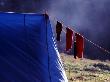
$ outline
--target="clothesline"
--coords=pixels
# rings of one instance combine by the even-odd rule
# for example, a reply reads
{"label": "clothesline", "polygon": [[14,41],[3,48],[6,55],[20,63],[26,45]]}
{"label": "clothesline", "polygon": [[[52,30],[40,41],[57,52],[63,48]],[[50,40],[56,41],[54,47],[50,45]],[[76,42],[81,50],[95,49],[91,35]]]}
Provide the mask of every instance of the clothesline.
{"label": "clothesline", "polygon": [[[88,39],[79,33],[78,34],[80,35],[87,41],[95,46],[105,52],[109,54],[110,54],[110,51],[102,47]],[[64,33],[66,33],[64,29],[62,29]],[[76,32],[75,30],[74,32]]]}
{"label": "clothesline", "polygon": [[110,54],[110,51],[109,51],[95,43],[88,39],[84,37],[83,36],[84,39],[92,44],[103,51],[109,54]]}
{"label": "clothesline", "polygon": [[[106,53],[110,54],[110,51],[102,47],[90,40],[85,37],[79,33],[74,30],[73,29],[74,32],[79,34],[87,41],[92,44],[96,47],[100,49]],[[66,35],[66,32],[63,28],[62,30]],[[54,18],[55,21],[58,21],[56,20],[58,19]],[[65,27],[68,27],[64,25],[62,25]]]}

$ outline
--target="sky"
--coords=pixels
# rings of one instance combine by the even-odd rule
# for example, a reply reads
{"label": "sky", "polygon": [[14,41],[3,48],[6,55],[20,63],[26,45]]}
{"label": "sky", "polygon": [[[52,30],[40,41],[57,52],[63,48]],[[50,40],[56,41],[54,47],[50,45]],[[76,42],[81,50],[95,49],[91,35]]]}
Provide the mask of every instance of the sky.
{"label": "sky", "polygon": [[[51,5],[49,12],[52,19],[54,20],[56,19],[62,22],[63,22],[64,25],[67,26],[71,27],[72,29],[80,33],[84,36],[92,41],[108,50],[110,50],[110,32],[109,34],[110,26],[110,0],[57,0],[56,2],[52,2]],[[85,53],[87,57],[94,59],[94,58],[99,59],[110,59],[110,54],[105,53],[99,49],[90,44],[89,42],[85,41]]]}
{"label": "sky", "polygon": [[[63,23],[64,27],[66,27],[68,26],[74,30],[78,32],[92,41],[101,46],[109,50],[110,50],[110,32],[109,34],[110,26],[110,0],[0,0],[0,10],[3,11],[7,11],[24,12],[31,12],[44,13],[45,9],[47,11],[50,17],[51,22],[54,29],[57,20]],[[89,42],[85,41],[85,51],[84,53],[86,57],[94,59],[110,59],[110,54],[107,54],[102,51],[99,49],[90,44]],[[62,39],[62,43],[64,48],[65,42],[65,35],[66,34],[62,33],[63,38]]]}

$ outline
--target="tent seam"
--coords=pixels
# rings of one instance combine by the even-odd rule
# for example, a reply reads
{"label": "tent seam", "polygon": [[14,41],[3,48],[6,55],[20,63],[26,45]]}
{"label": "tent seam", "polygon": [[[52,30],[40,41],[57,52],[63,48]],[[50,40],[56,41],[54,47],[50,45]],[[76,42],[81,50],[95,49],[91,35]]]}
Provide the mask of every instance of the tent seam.
{"label": "tent seam", "polygon": [[48,32],[47,27],[48,27],[47,24],[47,20],[48,20],[46,16],[48,15],[46,14],[44,14],[46,21],[45,20],[46,25],[46,41],[47,47],[48,59],[48,70],[49,74],[50,82],[52,82],[50,70],[50,62],[49,64],[50,60],[49,54],[51,53],[49,53],[48,44],[48,37],[47,36],[48,36],[47,32],[48,34],[47,30]]}

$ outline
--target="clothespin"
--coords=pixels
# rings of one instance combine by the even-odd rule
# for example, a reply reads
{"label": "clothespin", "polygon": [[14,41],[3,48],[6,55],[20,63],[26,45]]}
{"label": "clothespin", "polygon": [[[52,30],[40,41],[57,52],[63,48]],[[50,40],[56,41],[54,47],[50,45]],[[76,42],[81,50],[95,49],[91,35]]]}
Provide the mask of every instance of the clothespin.
{"label": "clothespin", "polygon": [[45,9],[44,14],[46,19],[50,19],[49,18],[47,11]]}

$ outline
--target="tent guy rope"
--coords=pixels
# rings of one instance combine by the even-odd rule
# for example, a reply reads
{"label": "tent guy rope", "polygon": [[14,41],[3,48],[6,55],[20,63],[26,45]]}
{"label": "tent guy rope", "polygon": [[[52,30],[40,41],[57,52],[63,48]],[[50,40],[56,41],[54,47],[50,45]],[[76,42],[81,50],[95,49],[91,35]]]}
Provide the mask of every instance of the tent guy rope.
{"label": "tent guy rope", "polygon": [[[79,33],[78,34],[80,35],[87,41],[96,47],[109,54],[110,54],[110,51],[102,47],[90,40],[85,37]],[[65,34],[67,32],[63,29],[62,29]],[[77,32],[73,30],[73,31],[77,33]]]}
{"label": "tent guy rope", "polygon": [[[102,47],[90,40],[79,33],[72,29],[73,31],[79,34],[87,41],[96,47],[108,54],[110,54],[110,51],[106,49],[103,47]],[[66,34],[66,32],[63,27],[62,31]],[[57,21],[57,18],[54,17],[54,21]],[[67,26],[66,26],[63,24],[64,27],[69,27]],[[45,12],[48,14],[50,13]],[[61,23],[63,23],[62,21]]]}

